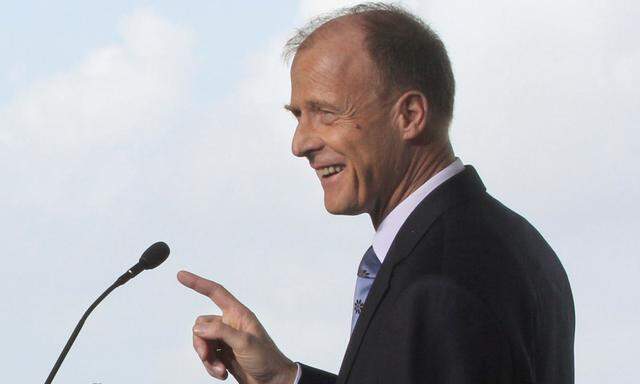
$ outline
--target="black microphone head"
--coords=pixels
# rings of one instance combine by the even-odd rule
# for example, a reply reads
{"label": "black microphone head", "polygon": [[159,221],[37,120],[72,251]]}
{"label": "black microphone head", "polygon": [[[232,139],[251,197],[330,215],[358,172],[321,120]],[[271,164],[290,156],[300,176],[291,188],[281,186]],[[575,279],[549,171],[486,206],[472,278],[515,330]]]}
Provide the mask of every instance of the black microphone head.
{"label": "black microphone head", "polygon": [[163,242],[157,242],[153,244],[144,252],[140,258],[140,262],[146,270],[155,268],[165,261],[169,257],[170,250],[167,244]]}

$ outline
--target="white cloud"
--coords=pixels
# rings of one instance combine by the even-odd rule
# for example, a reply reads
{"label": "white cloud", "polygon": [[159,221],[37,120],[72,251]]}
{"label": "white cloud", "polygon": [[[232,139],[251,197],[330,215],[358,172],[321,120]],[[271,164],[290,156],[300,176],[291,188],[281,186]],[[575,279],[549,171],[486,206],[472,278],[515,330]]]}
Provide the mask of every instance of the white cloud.
{"label": "white cloud", "polygon": [[[115,198],[130,186],[140,166],[134,153],[144,153],[144,148],[159,144],[158,139],[174,125],[188,98],[188,89],[194,62],[192,50],[192,33],[186,28],[173,24],[144,7],[122,18],[118,29],[119,41],[92,50],[73,68],[33,83],[0,108],[0,168],[13,181],[0,192],[0,196],[17,206],[36,206],[42,209],[64,211],[70,202],[97,209],[104,209],[110,206]],[[129,150],[138,147],[136,152]]]}
{"label": "white cloud", "polygon": [[[164,266],[135,282],[137,287],[110,297],[111,307],[95,313],[75,348],[80,352],[66,361],[62,374],[84,381],[88,365],[100,362],[105,380],[138,372],[139,365],[156,368],[139,382],[167,383],[182,379],[209,382],[190,347],[189,329],[196,314],[216,312],[214,305],[176,285],[174,271],[183,266],[222,282],[257,313],[280,346],[291,358],[337,371],[349,333],[349,311],[356,266],[372,232],[367,217],[334,217],[324,213],[320,186],[305,160],[291,158],[290,141],[296,123],[281,107],[289,98],[288,70],[279,57],[286,36],[276,36],[245,60],[243,76],[224,99],[199,110],[204,100],[191,100],[192,75],[205,76],[208,69],[194,68],[193,33],[144,8],[122,19],[118,41],[91,51],[76,67],[33,84],[0,109],[0,170],[8,182],[0,189],[1,227],[11,256],[0,290],[17,293],[10,298],[18,313],[5,328],[22,330],[2,337],[15,341],[15,349],[2,358],[17,368],[34,344],[42,347],[44,356],[55,357],[69,325],[119,265],[128,266],[134,251],[150,240],[165,239],[172,247],[172,256]],[[602,303],[625,324],[634,324],[638,312],[608,304],[605,295],[616,295],[614,287],[602,286],[609,275],[633,282],[632,239],[638,227],[638,207],[631,202],[639,187],[631,177],[638,154],[635,116],[638,49],[621,41],[637,32],[631,14],[613,6],[567,2],[542,3],[447,1],[407,3],[440,31],[453,57],[459,88],[453,140],[463,160],[476,164],[488,187],[518,211],[528,213],[538,227],[548,234],[572,276],[583,329],[594,329],[593,351],[610,333],[603,318],[595,313]],[[301,1],[299,16],[306,18],[353,2]],[[136,348],[123,349],[111,360],[96,359],[104,348],[130,341],[131,337],[143,338]],[[598,355],[582,348],[577,358],[595,367]],[[20,320],[32,317],[35,309],[53,318],[45,324]],[[611,248],[617,232],[631,240]],[[41,282],[32,287],[21,288],[26,278]],[[601,372],[615,371],[613,360]],[[594,376],[581,370],[584,383]],[[588,340],[578,330],[579,346]],[[25,369],[18,369],[13,377],[23,377]],[[145,300],[144,315],[137,300]],[[122,362],[120,373],[112,368]],[[595,302],[597,309],[584,309]]]}
{"label": "white cloud", "polygon": [[35,83],[26,90],[17,95],[9,104],[0,108],[0,123],[3,135],[2,143],[7,146],[24,146],[34,150],[52,153],[67,153],[71,151],[86,151],[88,145],[112,145],[135,135],[145,134],[162,126],[162,120],[172,113],[181,102],[192,64],[191,36],[188,30],[171,24],[148,9],[140,9],[122,20],[119,30],[120,41],[91,51],[76,68]]}

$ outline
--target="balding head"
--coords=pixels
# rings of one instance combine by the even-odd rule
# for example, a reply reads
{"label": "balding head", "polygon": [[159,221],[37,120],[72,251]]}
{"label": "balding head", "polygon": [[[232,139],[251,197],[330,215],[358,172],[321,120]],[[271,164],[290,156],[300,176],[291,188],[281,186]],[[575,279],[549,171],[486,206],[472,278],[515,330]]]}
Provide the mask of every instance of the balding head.
{"label": "balding head", "polygon": [[356,16],[347,15],[329,21],[317,28],[301,43],[293,60],[292,70],[302,68],[297,73],[317,82],[317,87],[326,87],[328,91],[347,87],[351,90],[349,98],[351,103],[365,96],[373,93],[378,95],[377,91],[382,89],[381,79],[376,65],[368,54],[362,48],[365,44],[366,32]]}
{"label": "balding head", "polygon": [[337,46],[354,46],[360,49],[365,46],[366,30],[359,15],[343,15],[327,21],[320,25],[312,31],[304,39],[300,41],[295,50],[296,54],[309,49],[323,42],[338,44]]}
{"label": "balding head", "polygon": [[357,28],[363,31],[363,43],[360,48],[368,53],[375,65],[380,77],[382,89],[377,91],[388,93],[405,91],[411,89],[422,92],[427,98],[430,108],[429,124],[433,136],[445,134],[452,118],[455,89],[455,83],[449,59],[445,47],[437,35],[423,22],[417,17],[398,6],[381,3],[366,3],[343,9],[313,19],[298,31],[285,45],[284,57],[289,59],[300,51],[310,47],[323,38],[329,36],[340,39],[349,40],[353,38],[349,33]]}
{"label": "balding head", "polygon": [[349,214],[369,213],[375,226],[395,205],[425,181],[429,173],[452,156],[448,140],[437,127],[437,103],[431,104],[428,93],[385,71],[386,51],[375,50],[376,35],[367,18],[373,16],[367,12],[338,16],[317,25],[295,44],[295,54],[291,69],[291,101],[287,108],[295,115],[298,123],[292,144],[292,151],[297,156],[306,157],[320,178],[325,194],[325,206],[330,213]]}

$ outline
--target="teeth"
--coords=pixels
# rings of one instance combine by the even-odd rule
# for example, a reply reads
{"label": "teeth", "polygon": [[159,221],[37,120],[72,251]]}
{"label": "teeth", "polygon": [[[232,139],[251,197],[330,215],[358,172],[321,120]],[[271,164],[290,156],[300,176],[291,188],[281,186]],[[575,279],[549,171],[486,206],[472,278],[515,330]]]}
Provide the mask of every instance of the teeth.
{"label": "teeth", "polygon": [[344,169],[344,167],[342,166],[330,166],[328,167],[322,168],[317,171],[321,176],[326,176],[338,173]]}

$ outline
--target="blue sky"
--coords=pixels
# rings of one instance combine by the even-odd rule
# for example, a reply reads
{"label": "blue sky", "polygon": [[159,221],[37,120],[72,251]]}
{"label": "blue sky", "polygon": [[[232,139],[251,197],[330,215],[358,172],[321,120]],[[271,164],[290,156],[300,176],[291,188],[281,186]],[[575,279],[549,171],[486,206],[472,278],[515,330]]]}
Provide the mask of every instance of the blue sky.
{"label": "blue sky", "polygon": [[141,8],[153,9],[156,14],[170,18],[171,22],[190,30],[198,36],[194,50],[195,58],[207,75],[199,78],[197,86],[203,97],[210,98],[225,92],[240,74],[238,65],[248,53],[264,44],[267,39],[277,33],[287,33],[295,24],[298,8],[295,3],[284,1],[254,2],[191,1],[187,4],[171,1],[145,1],[137,2],[117,0],[103,3],[76,1],[52,2],[12,2],[4,7],[0,18],[5,32],[0,35],[0,45],[5,48],[0,58],[0,68],[3,74],[0,100],[6,100],[18,89],[34,79],[45,77],[53,72],[63,71],[79,62],[85,53],[94,47],[110,43],[118,38],[115,26],[124,15]]}
{"label": "blue sky", "polygon": [[[214,305],[178,286],[174,274],[183,267],[221,282],[256,312],[277,343],[290,358],[336,372],[349,336],[350,308],[357,265],[373,234],[368,217],[332,217],[323,209],[321,188],[307,162],[289,154],[295,122],[281,107],[289,98],[288,68],[279,55],[285,40],[308,17],[346,3],[308,0],[268,2],[85,2],[12,2],[0,15],[0,173],[0,223],[5,267],[0,270],[2,360],[6,365],[0,377],[7,382],[42,382],[83,310],[154,241],[164,240],[173,248],[169,261],[113,293],[91,317],[58,375],[58,382],[211,383],[191,347],[190,330],[196,315],[216,312]],[[638,287],[639,177],[638,93],[640,52],[637,40],[640,6],[630,1],[479,1],[411,1],[407,5],[439,31],[450,52],[458,87],[451,142],[464,163],[475,165],[490,193],[532,222],[558,253],[571,279],[577,310],[576,347],[576,383],[637,383],[633,345],[638,344]]]}

